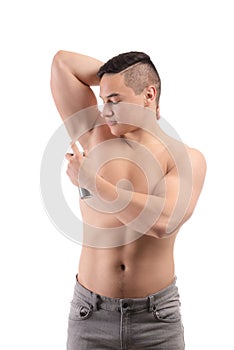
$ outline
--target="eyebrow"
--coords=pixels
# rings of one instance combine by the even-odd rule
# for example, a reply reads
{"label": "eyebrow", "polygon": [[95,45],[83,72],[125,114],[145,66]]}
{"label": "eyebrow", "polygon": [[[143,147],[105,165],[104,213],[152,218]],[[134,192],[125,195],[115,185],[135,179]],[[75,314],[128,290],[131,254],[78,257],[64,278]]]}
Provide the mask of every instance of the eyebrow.
{"label": "eyebrow", "polygon": [[[118,93],[113,93],[105,97],[107,98],[116,97],[121,95]],[[100,97],[101,98],[102,98],[101,94]]]}

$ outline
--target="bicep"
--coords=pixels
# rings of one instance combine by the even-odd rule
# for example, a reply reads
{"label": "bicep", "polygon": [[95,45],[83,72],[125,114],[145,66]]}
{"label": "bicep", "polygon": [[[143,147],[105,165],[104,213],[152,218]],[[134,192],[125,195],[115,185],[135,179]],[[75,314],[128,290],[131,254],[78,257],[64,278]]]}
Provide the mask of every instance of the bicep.
{"label": "bicep", "polygon": [[194,149],[190,149],[190,157],[193,174],[192,190],[190,204],[189,209],[191,213],[193,213],[202,190],[206,174],[207,164],[206,166],[206,161],[202,153]]}
{"label": "bicep", "polygon": [[167,233],[173,232],[191,217],[194,210],[203,186],[206,170],[206,165],[205,160],[201,153],[195,150],[190,150],[189,155],[190,163],[188,159],[176,165],[166,174],[164,178],[157,187],[155,195],[164,198],[164,205],[160,219],[161,225],[166,228]]}

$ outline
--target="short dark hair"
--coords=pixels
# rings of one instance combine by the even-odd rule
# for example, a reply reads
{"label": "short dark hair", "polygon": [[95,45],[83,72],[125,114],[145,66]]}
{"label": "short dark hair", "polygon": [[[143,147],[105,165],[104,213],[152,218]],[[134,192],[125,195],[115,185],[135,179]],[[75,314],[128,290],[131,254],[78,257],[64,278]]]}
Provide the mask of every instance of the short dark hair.
{"label": "short dark hair", "polygon": [[102,65],[96,75],[100,78],[105,74],[114,74],[118,73],[123,72],[124,76],[125,84],[130,87],[134,90],[136,94],[140,94],[144,89],[148,85],[152,84],[156,86],[157,92],[156,102],[158,104],[161,91],[161,80],[157,70],[155,66],[148,55],[143,52],[133,51],[123,53],[116,56],[107,61],[104,65]]}

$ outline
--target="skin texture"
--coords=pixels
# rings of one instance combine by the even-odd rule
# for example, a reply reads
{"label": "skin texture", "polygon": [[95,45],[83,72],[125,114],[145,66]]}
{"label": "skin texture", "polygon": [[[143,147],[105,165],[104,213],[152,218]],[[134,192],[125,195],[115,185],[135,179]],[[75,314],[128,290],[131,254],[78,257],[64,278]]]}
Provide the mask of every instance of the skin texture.
{"label": "skin texture", "polygon": [[[51,87],[55,103],[73,141],[73,155],[67,154],[68,165],[67,174],[74,185],[87,188],[93,195],[91,199],[79,201],[83,220],[84,240],[78,268],[78,281],[87,288],[101,295],[118,298],[132,298],[143,297],[156,292],[169,285],[174,278],[174,262],[173,255],[174,243],[181,226],[191,217],[202,189],[206,171],[206,163],[202,153],[172,139],[161,131],[156,121],[159,117],[159,108],[156,104],[157,89],[153,86],[148,86],[137,96],[132,89],[124,84],[123,74],[104,74],[100,82],[95,73],[103,63],[92,58],[72,52],[60,51],[55,55],[52,66]],[[104,104],[102,115],[95,110],[96,99],[90,87],[93,85],[100,85],[100,94]],[[85,158],[81,155],[74,142],[78,139],[85,152]],[[80,111],[87,107],[91,107],[88,117]],[[71,116],[79,115],[75,122]]]}

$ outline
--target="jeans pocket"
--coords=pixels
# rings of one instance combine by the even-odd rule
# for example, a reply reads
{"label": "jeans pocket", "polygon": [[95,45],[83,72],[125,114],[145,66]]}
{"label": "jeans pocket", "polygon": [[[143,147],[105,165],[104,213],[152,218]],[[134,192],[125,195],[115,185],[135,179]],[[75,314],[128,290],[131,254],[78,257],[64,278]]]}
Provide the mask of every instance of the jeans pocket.
{"label": "jeans pocket", "polygon": [[83,300],[78,300],[80,301],[75,300],[77,301],[72,301],[70,307],[69,319],[75,321],[84,320],[88,318],[92,315],[93,308],[94,307]]}
{"label": "jeans pocket", "polygon": [[153,314],[156,320],[163,322],[168,323],[178,322],[181,321],[180,304],[181,303],[177,300],[172,301],[174,300],[157,305],[156,304],[153,308]]}

